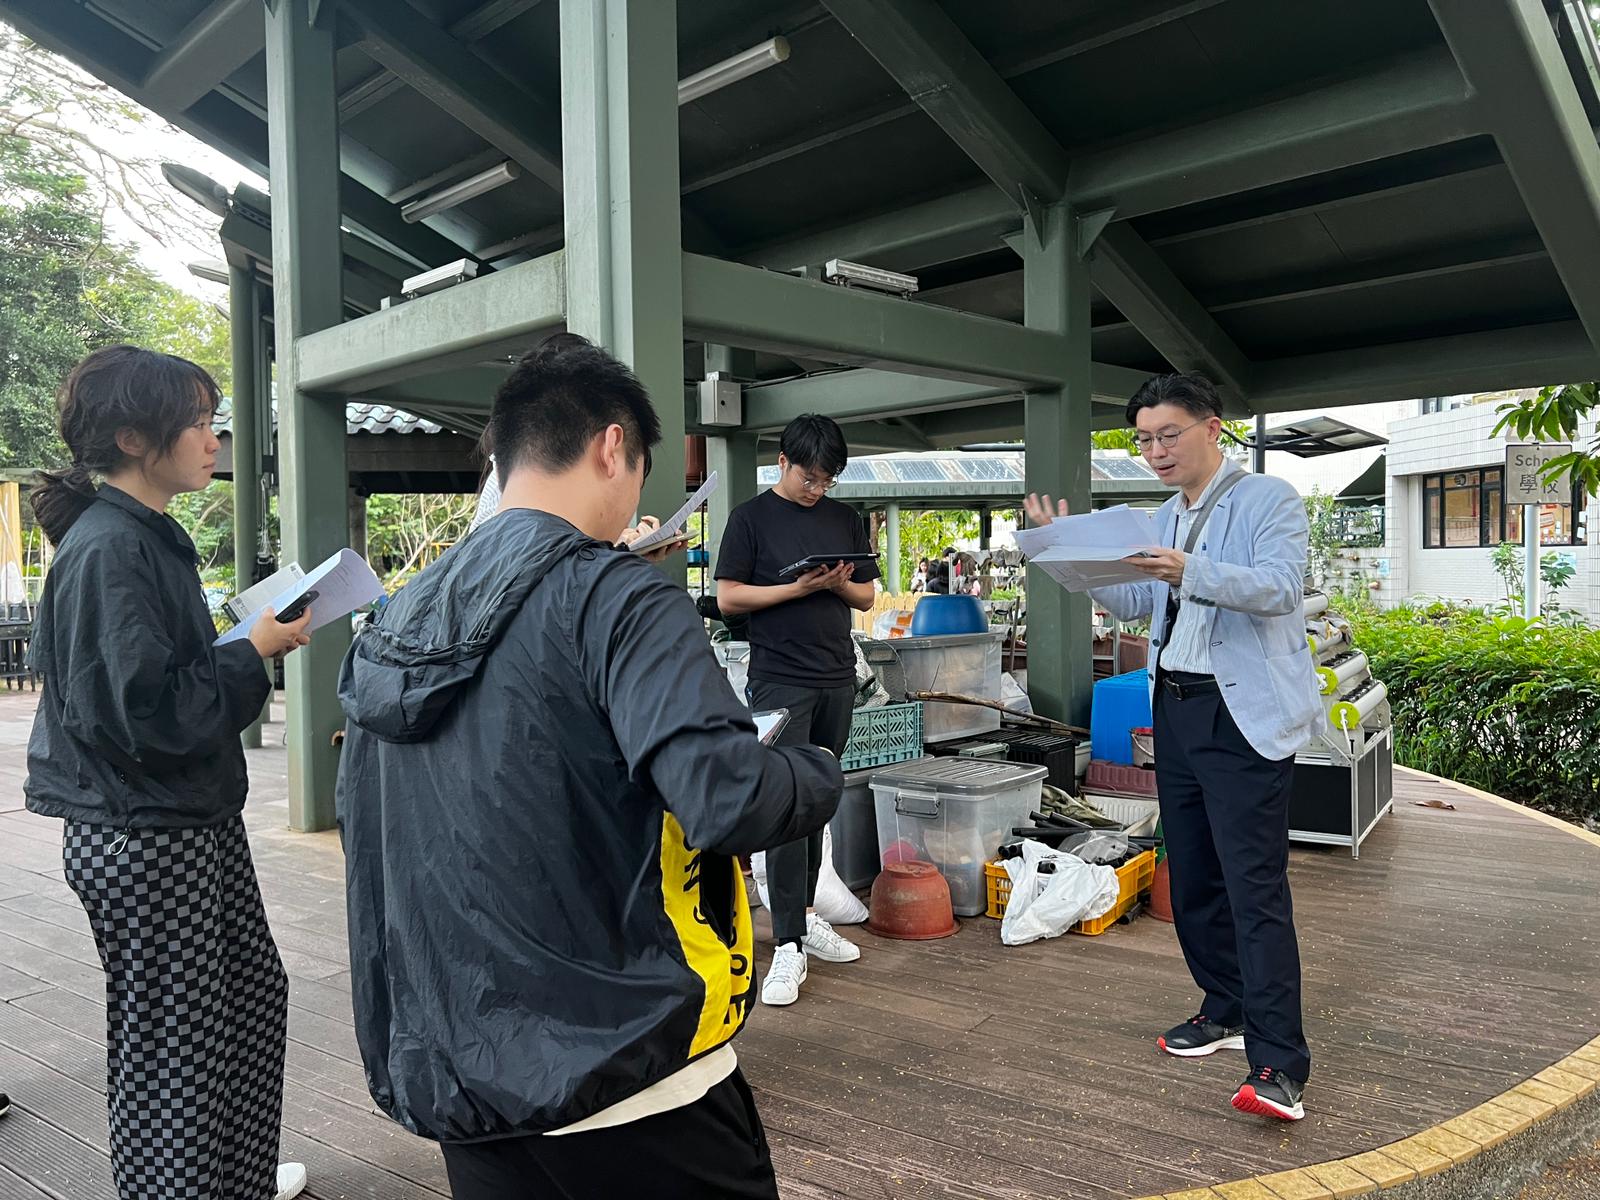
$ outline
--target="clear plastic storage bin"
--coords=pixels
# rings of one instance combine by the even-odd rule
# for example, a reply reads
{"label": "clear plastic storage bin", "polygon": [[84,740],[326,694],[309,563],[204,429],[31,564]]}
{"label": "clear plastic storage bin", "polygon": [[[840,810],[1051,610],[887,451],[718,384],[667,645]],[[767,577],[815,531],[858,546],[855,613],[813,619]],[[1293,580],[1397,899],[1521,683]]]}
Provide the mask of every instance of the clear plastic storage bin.
{"label": "clear plastic storage bin", "polygon": [[[995,701],[1001,700],[1002,654],[1003,633],[965,634],[900,638],[890,643],[899,658],[907,690],[945,692]],[[926,702],[923,711],[923,742],[933,743],[978,735],[1000,728],[1001,716],[997,710],[974,705]]]}
{"label": "clear plastic storage bin", "polygon": [[984,864],[996,858],[1001,843],[1011,838],[1012,827],[1027,824],[1029,812],[1039,807],[1046,767],[962,758],[938,758],[879,769],[871,779],[882,862],[918,859],[934,863],[949,882],[954,913],[964,916],[980,915],[986,910]]}

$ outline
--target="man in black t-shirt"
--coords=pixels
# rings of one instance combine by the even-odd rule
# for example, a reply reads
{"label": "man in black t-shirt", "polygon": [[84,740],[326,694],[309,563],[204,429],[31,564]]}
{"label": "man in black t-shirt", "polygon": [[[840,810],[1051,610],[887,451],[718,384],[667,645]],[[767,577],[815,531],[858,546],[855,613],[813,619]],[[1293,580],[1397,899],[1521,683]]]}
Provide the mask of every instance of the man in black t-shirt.
{"label": "man in black t-shirt", "polygon": [[[863,522],[850,508],[825,496],[848,461],[848,451],[840,427],[828,417],[804,414],[787,425],[780,440],[779,483],[731,512],[716,562],[717,604],[724,614],[749,614],[752,651],[749,675],[750,700],[754,709],[788,708],[791,717],[778,743],[822,746],[838,757],[848,741],[855,688],[855,655],[851,635],[851,609],[871,610],[879,569],[874,561],[819,568],[797,578],[780,576],[784,567],[814,555],[871,553]],[[793,1004],[804,981],[808,956],[831,963],[859,959],[860,951],[812,911],[822,861],[821,831],[805,839],[770,849],[766,854],[769,899],[777,948],[761,993],[764,1004]]]}

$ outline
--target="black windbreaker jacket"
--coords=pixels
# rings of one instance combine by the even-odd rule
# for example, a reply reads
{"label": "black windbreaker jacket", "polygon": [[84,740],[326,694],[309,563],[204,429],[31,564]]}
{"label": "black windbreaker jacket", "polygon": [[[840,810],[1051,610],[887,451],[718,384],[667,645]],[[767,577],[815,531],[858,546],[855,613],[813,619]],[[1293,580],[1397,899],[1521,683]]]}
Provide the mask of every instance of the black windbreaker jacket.
{"label": "black windbreaker jacket", "polygon": [[734,1037],[756,996],[749,909],[735,855],[794,840],[824,825],[836,807],[844,780],[835,761],[820,748],[765,748],[713,655],[689,595],[640,557],[596,542],[549,513],[512,509],[490,520],[405,587],[350,649],[339,684],[348,724],[337,801],[347,863],[349,929],[357,1035],[373,1097],[413,1133],[443,1141],[470,1141],[557,1129],[625,1099]]}
{"label": "black windbreaker jacket", "polygon": [[45,682],[28,747],[27,809],[38,814],[122,828],[206,826],[238,815],[247,797],[246,763],[238,735],[260,714],[271,688],[270,674],[248,640],[220,647],[198,578],[194,545],[176,521],[106,484],[63,539],[55,554],[39,608],[31,646],[31,661]]}

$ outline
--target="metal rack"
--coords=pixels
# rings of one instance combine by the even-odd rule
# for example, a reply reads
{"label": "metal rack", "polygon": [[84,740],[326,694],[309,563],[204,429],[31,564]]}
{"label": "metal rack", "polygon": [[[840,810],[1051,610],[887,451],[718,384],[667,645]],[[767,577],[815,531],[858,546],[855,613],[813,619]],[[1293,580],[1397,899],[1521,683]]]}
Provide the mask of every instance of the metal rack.
{"label": "metal rack", "polygon": [[1295,774],[1290,804],[1290,838],[1303,843],[1350,846],[1353,857],[1359,857],[1361,844],[1393,806],[1393,738],[1392,715],[1384,685],[1373,677],[1366,655],[1355,647],[1348,622],[1328,614],[1326,598],[1314,592],[1306,598],[1307,637],[1317,664],[1316,669],[1324,704],[1324,722],[1314,743],[1295,757]]}

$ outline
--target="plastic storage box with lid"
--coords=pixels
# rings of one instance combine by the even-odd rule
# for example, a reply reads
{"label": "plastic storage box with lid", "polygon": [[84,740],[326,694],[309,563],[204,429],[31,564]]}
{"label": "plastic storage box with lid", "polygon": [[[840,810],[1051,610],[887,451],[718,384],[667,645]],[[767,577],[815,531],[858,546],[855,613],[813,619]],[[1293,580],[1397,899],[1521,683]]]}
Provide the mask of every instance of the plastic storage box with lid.
{"label": "plastic storage box with lid", "polygon": [[[832,860],[836,871],[847,887],[857,891],[870,887],[882,866],[874,799],[870,784],[875,774],[894,767],[875,767],[845,772],[845,784],[838,808],[829,824],[832,836]],[[914,762],[930,761],[918,757]]]}
{"label": "plastic storage box with lid", "polygon": [[[931,691],[957,694],[998,701],[1001,695],[1003,633],[977,633],[953,635],[899,638],[890,643],[898,658],[908,692]],[[973,705],[926,702],[923,709],[923,741],[934,743],[977,735],[999,728],[1001,718],[998,710]]]}
{"label": "plastic storage box with lid", "polygon": [[1131,729],[1152,725],[1148,669],[1142,669],[1097,681],[1093,689],[1090,729],[1093,759],[1125,764],[1133,763]]}
{"label": "plastic storage box with lid", "polygon": [[1047,772],[1045,767],[955,757],[934,759],[880,769],[871,779],[882,862],[922,859],[938,867],[949,883],[954,911],[963,916],[980,915],[987,907],[983,866],[997,856],[1000,844],[1011,837],[1011,828],[1027,822],[1029,812],[1039,807],[1042,785]]}

